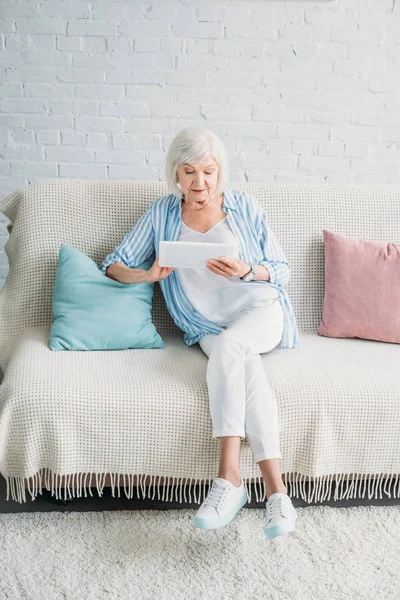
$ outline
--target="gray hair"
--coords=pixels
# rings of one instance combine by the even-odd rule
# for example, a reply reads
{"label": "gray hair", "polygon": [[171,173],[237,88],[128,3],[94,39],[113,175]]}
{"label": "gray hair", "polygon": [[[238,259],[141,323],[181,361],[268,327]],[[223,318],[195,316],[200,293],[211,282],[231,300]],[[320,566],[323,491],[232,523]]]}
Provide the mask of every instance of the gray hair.
{"label": "gray hair", "polygon": [[227,155],[225,147],[223,143],[217,135],[210,129],[192,127],[188,127],[181,130],[172,141],[167,154],[165,171],[166,181],[169,188],[174,194],[180,197],[183,191],[177,186],[178,180],[177,170],[180,164],[185,163],[194,163],[203,160],[209,155],[213,156],[218,165],[218,176],[216,194],[219,195],[224,191],[228,183],[229,177],[229,169]]}

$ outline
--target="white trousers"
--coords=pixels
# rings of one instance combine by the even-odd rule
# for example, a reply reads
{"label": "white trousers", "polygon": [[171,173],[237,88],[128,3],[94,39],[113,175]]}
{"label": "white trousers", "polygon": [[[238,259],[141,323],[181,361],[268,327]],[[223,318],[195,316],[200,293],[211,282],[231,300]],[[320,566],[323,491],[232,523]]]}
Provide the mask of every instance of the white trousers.
{"label": "white trousers", "polygon": [[284,318],[280,298],[275,298],[261,306],[251,307],[240,312],[236,319],[219,334],[206,334],[198,343],[209,358],[207,368],[207,380],[210,410],[213,429],[212,437],[235,436],[246,437],[256,462],[272,458],[281,458],[276,397],[268,381],[260,354],[270,351],[280,343],[283,332]]}

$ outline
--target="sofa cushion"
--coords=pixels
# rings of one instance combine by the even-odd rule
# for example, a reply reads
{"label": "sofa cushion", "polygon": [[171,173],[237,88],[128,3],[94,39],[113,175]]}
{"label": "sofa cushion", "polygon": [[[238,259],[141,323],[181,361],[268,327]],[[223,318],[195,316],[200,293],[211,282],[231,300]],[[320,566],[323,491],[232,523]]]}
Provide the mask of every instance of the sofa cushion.
{"label": "sofa cushion", "polygon": [[[49,345],[51,350],[118,350],[130,348],[164,348],[164,344],[151,319],[152,302],[154,283],[126,284],[115,280],[103,274],[96,263],[82,252],[65,243],[60,246],[58,264],[55,281],[52,307],[54,319],[50,332]],[[147,260],[137,268],[147,270],[151,267],[152,261]]]}
{"label": "sofa cushion", "polygon": [[400,343],[400,245],[395,243],[364,240],[323,229],[323,235],[325,254],[325,293],[322,318],[318,331],[319,335],[328,337],[357,338],[396,343]]}
{"label": "sofa cushion", "polygon": [[[103,473],[172,477],[197,483],[212,480],[217,473],[219,457],[219,439],[212,436],[206,377],[208,359],[198,344],[187,347],[179,334],[168,333],[164,337],[165,349],[161,352],[150,349],[135,349],[88,352],[52,352],[48,347],[49,327],[27,328],[17,340],[0,388],[0,472],[7,478],[32,477],[42,469],[48,469],[52,474]],[[270,386],[277,397],[282,458],[281,470],[285,477],[293,478],[299,475],[310,478],[346,474],[362,477],[371,474],[400,472],[400,413],[397,406],[400,393],[400,364],[397,345],[366,340],[331,339],[304,332],[302,352],[291,354],[279,348],[261,355]],[[261,474],[246,440],[241,441],[241,472],[245,480],[259,478]]]}

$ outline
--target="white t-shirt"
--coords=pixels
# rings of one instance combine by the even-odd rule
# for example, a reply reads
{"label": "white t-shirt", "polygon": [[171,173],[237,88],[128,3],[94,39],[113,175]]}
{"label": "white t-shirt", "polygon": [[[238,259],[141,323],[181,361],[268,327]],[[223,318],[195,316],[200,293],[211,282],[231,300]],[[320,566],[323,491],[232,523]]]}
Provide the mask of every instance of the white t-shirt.
{"label": "white t-shirt", "polygon": [[[175,270],[191,303],[204,317],[221,326],[228,326],[240,311],[251,306],[269,304],[279,298],[279,291],[270,285],[242,281],[239,276],[230,278],[219,275],[206,268],[176,268]],[[240,258],[240,253],[238,241],[230,226],[226,216],[205,233],[197,232],[191,229],[184,222],[178,241],[214,242],[231,244],[237,248],[235,258]]]}

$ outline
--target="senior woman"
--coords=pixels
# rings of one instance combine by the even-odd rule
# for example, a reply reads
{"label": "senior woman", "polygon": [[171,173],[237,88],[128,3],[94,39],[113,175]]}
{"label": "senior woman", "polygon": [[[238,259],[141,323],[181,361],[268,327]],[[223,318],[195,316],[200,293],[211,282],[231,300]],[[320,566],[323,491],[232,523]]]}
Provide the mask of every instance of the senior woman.
{"label": "senior woman", "polygon": [[[290,266],[283,251],[269,226],[266,214],[252,194],[234,191],[228,187],[228,161],[223,143],[211,130],[200,128],[184,128],[172,141],[166,158],[166,180],[171,193],[155,200],[117,247],[103,261],[101,269],[106,275],[123,283],[159,282],[168,309],[177,326],[183,330],[185,344],[198,343],[208,358],[207,381],[213,436],[220,438],[220,458],[219,471],[206,498],[196,513],[193,525],[205,529],[214,529],[228,524],[247,501],[247,493],[240,474],[239,460],[240,440],[246,437],[264,478],[267,493],[265,534],[268,539],[294,530],[297,514],[282,480],[279,467],[280,453],[276,398],[266,376],[259,354],[271,351],[279,344],[284,348],[299,348],[298,331],[291,303],[284,286],[290,279]],[[160,240],[228,243],[236,247],[235,258],[220,256],[207,262],[206,269],[160,267],[157,259]],[[151,256],[156,259],[148,271],[135,268]]]}

